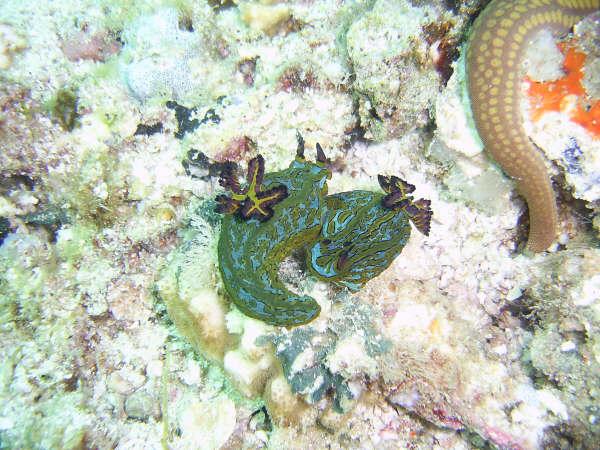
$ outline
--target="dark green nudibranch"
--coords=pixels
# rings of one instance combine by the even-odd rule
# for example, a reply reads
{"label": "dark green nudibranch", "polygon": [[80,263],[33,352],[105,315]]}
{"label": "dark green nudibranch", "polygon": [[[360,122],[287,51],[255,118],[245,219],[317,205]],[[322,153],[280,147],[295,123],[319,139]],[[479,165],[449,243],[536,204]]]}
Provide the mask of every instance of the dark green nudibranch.
{"label": "dark green nudibranch", "polygon": [[228,170],[221,174],[220,184],[230,191],[230,195],[220,194],[217,198],[217,211],[224,214],[218,246],[218,260],[225,290],[237,307],[248,316],[279,326],[297,326],[309,322],[319,315],[320,307],[312,297],[293,293],[277,278],[279,264],[296,249],[307,249],[307,266],[312,274],[318,278],[357,291],[368,281],[385,270],[400,253],[410,236],[410,220],[423,234],[428,235],[432,213],[429,200],[415,200],[409,195],[415,190],[413,186],[394,176],[379,176],[379,182],[384,192],[378,193],[357,190],[328,196],[326,182],[331,177],[322,148],[317,143],[317,161],[311,163],[305,159],[303,143],[300,137],[297,156],[286,170],[264,174],[264,160],[261,155],[249,161],[246,187],[242,188],[232,172]]}

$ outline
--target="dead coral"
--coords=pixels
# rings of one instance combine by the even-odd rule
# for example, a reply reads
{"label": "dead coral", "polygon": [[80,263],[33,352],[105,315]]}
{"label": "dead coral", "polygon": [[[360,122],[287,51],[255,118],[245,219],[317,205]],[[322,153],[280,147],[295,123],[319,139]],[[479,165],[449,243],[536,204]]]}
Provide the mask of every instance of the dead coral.
{"label": "dead coral", "polygon": [[242,78],[243,82],[248,86],[254,86],[254,78],[256,69],[257,59],[256,57],[254,58],[246,58],[237,63],[237,69]]}
{"label": "dead coral", "polygon": [[598,315],[594,313],[600,301],[598,294],[600,286],[600,250],[583,250],[568,250],[550,255],[537,269],[533,275],[534,281],[526,291],[525,301],[537,326],[523,356],[524,362],[531,365],[531,374],[539,386],[557,386],[569,413],[569,420],[552,429],[547,437],[547,441],[558,442],[567,437],[575,448],[593,448],[588,443],[600,440],[600,427],[598,401],[600,390],[600,323]]}
{"label": "dead coral", "polygon": [[68,60],[74,62],[82,60],[88,60],[96,62],[102,62],[112,55],[118,53],[121,48],[121,44],[112,33],[105,31],[100,31],[90,35],[84,30],[63,41],[61,45],[61,49]]}
{"label": "dead coral", "polygon": [[27,42],[20,34],[16,32],[13,26],[4,23],[0,23],[0,70],[9,68],[12,64],[15,54],[16,54],[24,50],[27,46]]}
{"label": "dead coral", "polygon": [[437,73],[427,65],[427,47],[422,38],[422,27],[427,21],[427,8],[412,7],[407,3],[400,6],[386,0],[378,0],[372,10],[355,20],[345,36],[349,59],[355,74],[355,80],[352,87],[358,100],[358,112],[363,126],[367,129],[366,138],[378,141],[399,136],[415,128],[424,127],[430,120],[430,111],[436,94],[440,87],[440,82]]}
{"label": "dead coral", "polygon": [[219,163],[225,163],[233,161],[238,162],[242,160],[246,155],[252,152],[256,149],[256,143],[252,139],[247,136],[241,136],[230,141],[224,149],[215,155],[214,160]]}
{"label": "dead coral", "polygon": [[65,131],[71,131],[79,124],[78,99],[76,92],[72,89],[68,88],[60,88],[55,94],[48,105],[53,119],[58,122]]}
{"label": "dead coral", "polygon": [[319,87],[319,82],[311,69],[306,69],[299,67],[290,67],[283,72],[279,79],[279,83],[280,89],[286,92],[293,92],[297,93],[304,92],[310,89],[315,89]]}
{"label": "dead coral", "polygon": [[68,157],[71,150],[67,147],[57,148],[54,143],[60,131],[43,115],[42,106],[31,98],[29,89],[12,83],[0,83],[0,177],[7,178],[16,175],[26,176],[33,180],[45,178],[49,169]]}
{"label": "dead coral", "polygon": [[261,32],[267,35],[272,36],[285,29],[285,25],[291,17],[291,10],[286,4],[265,4],[250,2],[245,2],[238,5],[242,21],[248,25],[252,30]]}
{"label": "dead coral", "polygon": [[448,21],[443,22],[433,22],[424,26],[423,31],[425,35],[425,39],[429,46],[429,55],[435,68],[441,76],[443,85],[445,86],[453,72],[452,63],[459,57],[459,42],[458,37],[454,32],[452,23]]}

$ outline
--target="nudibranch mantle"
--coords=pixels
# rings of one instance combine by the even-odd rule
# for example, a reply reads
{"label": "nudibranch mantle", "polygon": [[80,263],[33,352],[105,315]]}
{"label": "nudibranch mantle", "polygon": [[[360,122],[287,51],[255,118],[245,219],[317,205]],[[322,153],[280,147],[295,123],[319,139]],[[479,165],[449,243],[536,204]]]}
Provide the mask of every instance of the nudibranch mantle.
{"label": "nudibranch mantle", "polygon": [[323,150],[317,144],[317,162],[308,162],[303,155],[303,144],[300,140],[298,154],[287,169],[277,172],[264,174],[264,161],[260,155],[248,162],[247,187],[243,190],[231,172],[223,172],[220,184],[231,191],[230,197],[224,194],[217,196],[218,212],[224,213],[218,245],[218,262],[225,290],[236,306],[246,315],[279,326],[298,326],[309,322],[319,315],[320,306],[312,297],[293,293],[276,277],[280,263],[295,250],[303,248],[307,249],[307,268],[315,277],[355,291],[387,268],[403,249],[410,235],[410,220],[423,233],[427,235],[432,214],[429,201],[422,199],[415,201],[409,194],[415,190],[413,186],[396,177],[378,176],[384,192],[378,193],[358,190],[327,196],[327,180],[331,177]]}

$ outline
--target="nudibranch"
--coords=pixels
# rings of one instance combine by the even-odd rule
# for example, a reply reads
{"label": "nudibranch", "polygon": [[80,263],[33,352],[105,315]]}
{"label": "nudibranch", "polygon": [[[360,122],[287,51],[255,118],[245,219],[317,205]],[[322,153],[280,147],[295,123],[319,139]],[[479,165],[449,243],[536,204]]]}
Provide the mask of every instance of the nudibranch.
{"label": "nudibranch", "polygon": [[326,198],[326,210],[319,239],[310,249],[308,266],[311,272],[320,279],[344,286],[353,291],[360,289],[365,283],[385,270],[401,252],[410,234],[409,218],[418,230],[427,236],[429,233],[431,213],[429,200],[421,199],[414,201],[410,195],[414,190],[414,186],[395,176],[389,177],[379,175],[378,180],[386,195],[374,192],[358,190],[331,195]]}
{"label": "nudibranch", "polygon": [[249,161],[246,187],[242,188],[230,169],[221,174],[220,184],[231,193],[217,196],[217,211],[224,214],[218,246],[218,261],[225,291],[234,304],[246,315],[279,326],[298,326],[309,322],[319,315],[320,306],[312,297],[291,292],[278,277],[278,269],[283,259],[299,249],[306,249],[308,270],[317,278],[356,290],[388,267],[406,244],[411,230],[409,220],[424,234],[428,236],[432,214],[429,201],[424,199],[414,200],[410,195],[416,188],[397,177],[379,176],[379,182],[384,192],[354,191],[327,196],[327,180],[332,178],[323,149],[317,143],[317,160],[309,163],[304,156],[303,141],[299,138],[298,153],[286,170],[264,174],[264,159],[260,155]]}
{"label": "nudibranch", "polygon": [[520,60],[530,36],[542,28],[548,28],[559,33],[564,33],[586,15],[600,9],[600,0],[492,0],[475,21],[469,41],[467,55],[467,69],[468,87],[475,124],[486,149],[505,172],[516,180],[518,189],[527,202],[529,210],[530,226],[527,248],[536,253],[547,249],[556,237],[558,225],[556,200],[548,173],[542,156],[525,132],[520,104],[521,84]]}

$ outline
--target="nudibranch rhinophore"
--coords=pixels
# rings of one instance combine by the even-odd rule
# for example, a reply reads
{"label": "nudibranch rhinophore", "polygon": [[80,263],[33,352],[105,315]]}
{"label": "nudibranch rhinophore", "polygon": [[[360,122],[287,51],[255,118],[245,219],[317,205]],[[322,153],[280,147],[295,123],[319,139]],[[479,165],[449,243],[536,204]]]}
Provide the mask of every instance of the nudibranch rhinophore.
{"label": "nudibranch rhinophore", "polygon": [[305,159],[303,143],[300,137],[297,155],[286,170],[264,174],[264,159],[260,155],[249,161],[246,186],[244,189],[229,169],[221,175],[220,184],[232,193],[217,196],[217,211],[224,214],[218,246],[218,261],[225,291],[237,307],[248,316],[279,326],[298,326],[309,322],[319,315],[320,306],[312,297],[293,293],[278,278],[278,269],[281,262],[295,250],[303,248],[307,250],[307,265],[310,272],[318,278],[356,291],[388,267],[403,248],[410,235],[410,221],[425,235],[429,234],[432,213],[429,200],[421,199],[414,201],[411,194],[416,188],[397,177],[379,176],[379,182],[384,192],[378,193],[360,190],[327,195],[327,180],[332,176],[322,149],[317,143],[317,160],[311,163]]}
{"label": "nudibranch rhinophore", "polygon": [[600,0],[493,0],[475,21],[468,45],[467,60],[468,87],[475,124],[486,149],[506,173],[517,181],[518,190],[528,203],[530,226],[527,248],[536,253],[547,249],[556,237],[558,224],[556,200],[542,155],[529,139],[524,129],[520,106],[521,80],[520,61],[529,38],[541,28],[547,28],[563,34],[586,15],[600,9]]}

